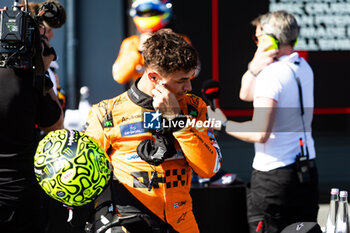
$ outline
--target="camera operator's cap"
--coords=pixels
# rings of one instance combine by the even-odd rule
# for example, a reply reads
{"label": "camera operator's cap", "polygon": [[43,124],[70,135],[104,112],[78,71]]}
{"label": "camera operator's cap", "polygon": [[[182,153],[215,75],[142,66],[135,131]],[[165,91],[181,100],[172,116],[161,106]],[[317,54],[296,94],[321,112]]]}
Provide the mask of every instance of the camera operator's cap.
{"label": "camera operator's cap", "polygon": [[65,9],[61,3],[56,0],[46,0],[45,2],[41,3],[41,4],[37,11],[37,18],[41,21],[43,22],[46,27],[56,28],[60,28],[66,21],[66,13]]}
{"label": "camera operator's cap", "polygon": [[[172,10],[172,6],[171,1],[167,0],[134,0],[130,12],[130,16],[133,17],[133,20],[137,28],[141,33],[148,32],[154,32],[166,26],[169,22],[171,18]],[[150,13],[150,16],[145,16],[144,13]]]}

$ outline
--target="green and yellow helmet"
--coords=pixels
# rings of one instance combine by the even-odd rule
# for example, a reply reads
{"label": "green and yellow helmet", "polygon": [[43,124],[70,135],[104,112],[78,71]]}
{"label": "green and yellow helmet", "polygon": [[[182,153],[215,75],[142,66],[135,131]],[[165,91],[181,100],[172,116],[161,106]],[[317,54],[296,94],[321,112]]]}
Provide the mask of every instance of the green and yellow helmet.
{"label": "green and yellow helmet", "polygon": [[90,137],[76,130],[72,130],[60,129],[49,133],[40,141],[34,159],[34,169],[36,177],[40,185],[47,194],[53,198],[69,206],[82,206],[94,200],[104,190],[108,183],[111,176],[111,166],[108,157],[99,145]]}

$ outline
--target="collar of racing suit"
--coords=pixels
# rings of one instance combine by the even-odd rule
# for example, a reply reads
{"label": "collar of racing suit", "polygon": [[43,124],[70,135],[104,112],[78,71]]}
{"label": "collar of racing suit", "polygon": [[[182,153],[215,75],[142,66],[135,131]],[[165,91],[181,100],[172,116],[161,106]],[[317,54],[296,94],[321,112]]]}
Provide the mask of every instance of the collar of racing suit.
{"label": "collar of racing suit", "polygon": [[140,106],[147,109],[154,110],[154,108],[152,104],[153,100],[153,98],[145,93],[141,91],[137,88],[137,83],[139,82],[140,78],[138,78],[130,88],[127,92],[128,95],[131,100],[131,101]]}

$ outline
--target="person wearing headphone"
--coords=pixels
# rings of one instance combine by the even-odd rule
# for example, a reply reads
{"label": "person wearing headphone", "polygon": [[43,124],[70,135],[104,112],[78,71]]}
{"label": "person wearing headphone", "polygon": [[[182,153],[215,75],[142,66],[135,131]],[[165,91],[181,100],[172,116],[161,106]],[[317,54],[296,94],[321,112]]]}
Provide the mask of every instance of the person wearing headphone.
{"label": "person wearing headphone", "polygon": [[248,66],[248,71],[243,75],[240,93],[240,99],[247,101],[253,101],[254,111],[252,121],[238,122],[228,120],[220,109],[213,111],[208,107],[209,117],[221,120],[222,125],[216,129],[244,141],[254,143],[255,149],[255,154],[252,166],[253,170],[247,192],[247,210],[250,232],[279,233],[287,226],[296,222],[317,222],[318,204],[318,175],[315,161],[316,155],[311,130],[314,103],[313,88],[314,77],[313,72],[307,61],[298,55],[294,48],[299,32],[298,24],[294,16],[284,11],[268,12],[251,22],[256,26],[256,33],[258,49],[252,61]]}
{"label": "person wearing headphone", "polygon": [[[54,58],[53,53],[44,53],[39,28],[29,23],[31,32],[30,50],[35,52],[29,53],[32,66],[24,67],[15,67],[7,66],[0,68],[0,177],[0,226],[1,232],[23,233],[36,232],[43,232],[46,221],[43,209],[41,208],[43,201],[43,194],[35,177],[33,160],[40,137],[37,133],[37,127],[44,132],[48,132],[62,128],[63,118],[63,112],[58,99],[54,92],[52,83],[49,78],[45,76],[45,71]],[[20,6],[15,4],[13,8],[17,11],[17,16],[24,17],[28,22],[32,22],[31,16],[26,16],[20,13]],[[12,64],[21,64],[22,59],[28,59],[24,56],[13,56]],[[4,7],[2,15],[10,14],[8,7]],[[53,1],[47,1],[44,3],[53,4],[57,3]],[[24,46],[16,52],[14,54],[21,50]]]}
{"label": "person wearing headphone", "polygon": [[[43,46],[45,42],[45,49],[50,53],[54,54],[55,59],[48,64],[47,63],[45,68],[48,76],[52,82],[53,86],[53,91],[57,96],[64,112],[66,108],[66,96],[64,92],[59,83],[59,79],[57,71],[59,69],[59,65],[57,61],[57,57],[54,48],[50,45],[51,39],[55,37],[54,29],[60,28],[65,24],[66,20],[66,13],[65,9],[61,4],[57,3],[59,7],[60,15],[60,19],[56,22],[44,22],[46,21],[40,23],[39,28],[40,33],[43,44]],[[40,11],[42,11],[41,7],[41,3],[33,2],[28,2],[28,8],[32,15],[34,16],[38,15]],[[24,3],[22,1],[21,6],[24,6]]]}
{"label": "person wearing headphone", "polygon": [[[133,19],[139,34],[128,37],[124,39],[121,45],[118,56],[112,67],[112,72],[114,80],[120,84],[126,84],[130,82],[134,82],[137,78],[141,77],[144,72],[144,61],[142,56],[143,46],[144,43],[152,34],[160,29],[165,28],[176,32],[172,18],[172,4],[170,0],[134,0],[130,10],[130,15]],[[182,37],[189,43],[191,43],[188,37],[181,34]]]}

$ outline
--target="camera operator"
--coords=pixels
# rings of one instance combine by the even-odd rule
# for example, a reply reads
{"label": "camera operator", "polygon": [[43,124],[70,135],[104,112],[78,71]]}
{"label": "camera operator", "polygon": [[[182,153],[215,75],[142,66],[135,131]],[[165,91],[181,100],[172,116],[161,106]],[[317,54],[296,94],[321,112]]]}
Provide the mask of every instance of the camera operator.
{"label": "camera operator", "polygon": [[23,68],[0,68],[0,178],[0,228],[2,232],[40,232],[43,224],[40,214],[41,200],[41,196],[42,192],[35,178],[34,172],[33,159],[39,138],[37,132],[36,125],[46,132],[62,128],[63,117],[63,113],[56,95],[52,89],[52,82],[44,75],[44,71],[54,58],[54,54],[43,54],[40,39],[39,31],[36,27],[32,35],[34,51],[31,58],[34,68],[29,67]]}
{"label": "camera operator", "polygon": [[[56,53],[54,49],[50,44],[51,39],[54,37],[54,29],[61,27],[66,21],[66,13],[65,8],[58,2],[54,2],[58,7],[59,13],[60,11],[59,18],[60,16],[59,22],[55,21],[48,22],[44,21],[40,23],[39,28],[40,34],[43,42],[44,50],[47,54],[51,54],[56,57]],[[50,63],[48,69],[47,66],[48,64],[45,65],[45,69],[47,73],[53,84],[53,89],[59,100],[61,104],[61,106],[65,111],[66,102],[66,98],[59,84],[59,78],[57,72],[59,66],[57,62],[56,58]],[[42,8],[40,3],[28,2],[28,8],[32,15],[39,15]],[[24,6],[23,2],[19,5]]]}

